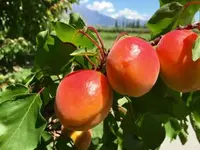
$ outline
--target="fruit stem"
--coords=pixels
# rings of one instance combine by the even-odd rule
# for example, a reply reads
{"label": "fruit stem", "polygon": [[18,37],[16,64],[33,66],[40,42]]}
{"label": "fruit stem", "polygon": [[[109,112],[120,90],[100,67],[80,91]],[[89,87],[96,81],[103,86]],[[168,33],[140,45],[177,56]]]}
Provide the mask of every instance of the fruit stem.
{"label": "fruit stem", "polygon": [[119,40],[121,40],[119,39],[126,35],[128,35],[128,33],[126,32],[121,32],[117,37],[113,44],[113,45]]}
{"label": "fruit stem", "polygon": [[179,26],[178,25],[177,30],[182,30],[187,29],[188,30],[198,28],[199,30],[200,26],[200,22],[197,22],[197,23],[186,25],[188,26]]}
{"label": "fruit stem", "polygon": [[105,49],[104,46],[103,41],[97,30],[93,27],[92,26],[88,26],[87,29],[92,31],[95,32],[96,35],[100,43],[103,50]]}
{"label": "fruit stem", "polygon": [[93,62],[92,61],[87,55],[84,55],[84,56],[92,66],[96,71],[96,69],[97,67],[95,63]]}
{"label": "fruit stem", "polygon": [[185,9],[191,5],[198,4],[200,4],[200,2],[196,1],[191,1],[193,2],[189,2],[184,5],[184,9]]}
{"label": "fruit stem", "polygon": [[161,40],[162,36],[156,38],[152,41],[150,41],[150,43],[152,46],[156,46],[159,42]]}
{"label": "fruit stem", "polygon": [[86,36],[86,37],[92,41],[95,46],[97,46],[98,50],[99,48],[100,54],[100,58],[101,62],[104,62],[105,59],[103,50],[95,40],[91,38],[92,37],[88,35],[88,34],[81,30],[79,30],[79,32]]}
{"label": "fruit stem", "polygon": [[40,94],[44,91],[45,87],[44,87],[42,88],[41,88],[37,94],[39,95]]}

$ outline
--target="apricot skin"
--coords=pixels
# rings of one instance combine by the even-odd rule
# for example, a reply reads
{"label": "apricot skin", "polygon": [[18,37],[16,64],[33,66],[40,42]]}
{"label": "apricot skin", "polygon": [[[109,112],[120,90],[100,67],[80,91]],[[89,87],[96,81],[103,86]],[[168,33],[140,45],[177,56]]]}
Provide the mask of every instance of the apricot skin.
{"label": "apricot skin", "polygon": [[79,70],[81,71],[76,71],[66,76],[60,83],[57,89],[55,104],[55,112],[61,123],[65,127],[72,130],[82,131],[91,129],[105,119],[105,118],[109,113],[112,106],[113,99],[112,90],[110,86],[106,77],[100,72],[95,71],[91,70]]}
{"label": "apricot skin", "polygon": [[91,133],[92,134],[91,130],[86,130],[88,131],[73,131],[70,135],[70,137],[74,143],[74,144],[77,149],[78,150],[87,150],[89,147],[91,143],[92,137]]}
{"label": "apricot skin", "polygon": [[160,65],[158,57],[153,47],[148,43],[142,39],[135,37],[128,37],[118,41],[111,49],[108,55],[106,63],[106,70],[108,79],[110,83],[114,90],[121,94],[130,96],[135,97],[139,97],[145,94],[150,91],[150,90],[154,85],[158,77],[159,72],[160,68]]}
{"label": "apricot skin", "polygon": [[161,66],[161,77],[168,87],[180,92],[191,92],[200,89],[200,60],[198,60],[194,62],[192,59],[192,48],[195,41],[198,36],[197,34],[192,31],[188,30],[175,30],[170,32],[163,36],[158,45],[156,50],[159,57],[160,62]]}

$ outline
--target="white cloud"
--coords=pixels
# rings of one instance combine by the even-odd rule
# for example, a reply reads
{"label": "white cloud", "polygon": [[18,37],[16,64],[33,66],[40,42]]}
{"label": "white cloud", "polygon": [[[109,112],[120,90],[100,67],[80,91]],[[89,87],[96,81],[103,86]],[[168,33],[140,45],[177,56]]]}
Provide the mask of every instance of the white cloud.
{"label": "white cloud", "polygon": [[144,14],[140,14],[136,11],[132,10],[128,8],[125,8],[125,9],[118,12],[114,14],[109,15],[114,18],[122,17],[126,17],[128,19],[135,19],[146,20],[150,17],[148,15]]}
{"label": "white cloud", "polygon": [[98,1],[94,1],[92,4],[88,4],[87,7],[88,9],[95,10],[101,12],[102,11],[111,13],[116,11],[115,10],[115,9],[112,3],[108,1],[100,1],[102,2]]}
{"label": "white cloud", "polygon": [[80,0],[80,3],[83,4],[88,3],[90,1],[88,0]]}

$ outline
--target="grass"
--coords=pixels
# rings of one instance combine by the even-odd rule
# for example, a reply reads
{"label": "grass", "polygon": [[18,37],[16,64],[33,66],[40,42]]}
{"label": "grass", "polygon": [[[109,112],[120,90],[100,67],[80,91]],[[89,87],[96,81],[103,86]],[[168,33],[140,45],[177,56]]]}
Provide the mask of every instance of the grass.
{"label": "grass", "polygon": [[[111,33],[107,32],[100,32],[100,34],[102,38],[104,43],[105,43],[105,47],[107,48],[111,48],[112,45],[115,40],[119,34],[120,33],[115,33],[109,32]],[[146,40],[150,40],[150,34],[148,33],[138,33],[140,34],[135,33],[131,33],[128,35],[140,37],[146,39]]]}

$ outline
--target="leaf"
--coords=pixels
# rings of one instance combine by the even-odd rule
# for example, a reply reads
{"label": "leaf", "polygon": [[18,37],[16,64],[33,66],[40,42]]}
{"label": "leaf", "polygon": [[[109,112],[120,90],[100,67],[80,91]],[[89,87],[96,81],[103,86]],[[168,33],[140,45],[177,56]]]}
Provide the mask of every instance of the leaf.
{"label": "leaf", "polygon": [[179,138],[183,146],[187,141],[188,139],[188,136],[186,132],[182,130],[179,135]]}
{"label": "leaf", "polygon": [[[86,48],[90,49],[94,48],[94,44],[92,43],[90,39],[89,39],[84,35],[83,34],[78,32],[79,30],[68,24],[66,24],[62,22],[54,22],[52,23],[57,37],[63,42],[68,42],[73,44],[78,47]],[[97,41],[93,34],[89,31],[86,31],[86,32],[89,36],[96,41]]]}
{"label": "leaf", "polygon": [[139,127],[136,125],[130,110],[129,108],[123,120],[122,121],[121,127],[123,130],[123,135],[122,140],[123,138],[123,144],[122,142],[123,149],[130,150],[140,150],[144,148],[144,142],[140,139],[138,138],[139,134]]}
{"label": "leaf", "polygon": [[28,95],[18,96],[15,100],[9,101],[4,101],[6,102],[0,104],[0,111],[1,109],[0,118],[0,149],[5,150],[13,150],[17,148],[17,149],[24,150],[31,150],[36,148],[39,141],[40,141],[41,135],[45,128],[45,124],[46,124],[44,119],[40,113],[40,109],[42,104],[39,95],[35,94],[26,94]]}
{"label": "leaf", "polygon": [[192,57],[193,61],[197,61],[200,57],[200,37],[199,35],[195,42],[193,46],[192,53]]}
{"label": "leaf", "polygon": [[101,139],[103,136],[103,122],[102,122],[96,126],[92,129],[92,137],[93,139],[97,138]]}
{"label": "leaf", "polygon": [[64,42],[69,42],[74,44],[73,42],[76,35],[76,29],[72,26],[68,24],[66,24],[62,22],[54,22],[52,23],[56,34],[61,41]]}
{"label": "leaf", "polygon": [[67,65],[72,57],[70,55],[76,48],[73,44],[69,43],[64,43],[59,39],[56,37],[52,37],[54,41],[54,43],[53,45],[49,44],[47,44],[47,49],[44,48],[46,47],[39,49],[39,50],[36,54],[35,60],[36,66],[37,66],[41,69],[46,73],[51,75],[55,75],[60,74],[63,67]]}
{"label": "leaf", "polygon": [[[181,14],[178,21],[178,25],[187,25],[192,23],[195,15],[198,10],[199,12],[199,4],[192,4],[190,5],[183,10]],[[192,1],[199,2],[200,2],[200,0],[191,0],[192,3]],[[183,3],[185,4],[189,3],[187,2]]]}
{"label": "leaf", "polygon": [[146,115],[142,118],[143,120],[141,124],[140,129],[141,136],[144,142],[144,144],[148,146],[149,148],[154,149],[158,148],[161,145],[165,138],[165,130],[163,126],[162,127],[162,123],[155,119],[152,115],[148,114]]}
{"label": "leaf", "polygon": [[77,29],[83,29],[85,27],[85,23],[78,13],[70,13],[69,17],[70,16],[69,24],[76,28]]}
{"label": "leaf", "polygon": [[11,85],[8,87],[7,87],[5,91],[1,92],[0,93],[0,104],[8,100],[11,100],[20,95],[27,94],[29,91],[30,90],[26,87],[22,85],[17,84],[15,85]]}
{"label": "leaf", "polygon": [[190,121],[193,128],[195,132],[197,138],[200,143],[200,115],[194,112],[195,113],[191,113],[190,117]]}
{"label": "leaf", "polygon": [[83,49],[78,49],[71,53],[70,55],[73,56],[85,56],[83,55],[92,56],[96,56],[97,55],[97,51],[96,51],[92,49],[88,49],[90,50],[85,49],[81,48]]}
{"label": "leaf", "polygon": [[179,18],[180,14],[184,9],[183,5],[177,2],[174,2],[164,5],[159,9],[155,12],[155,13],[150,19],[147,24],[147,26],[150,30],[152,34],[152,38],[154,38],[161,35],[162,34],[164,34],[171,30],[175,28],[177,24],[177,19]]}
{"label": "leaf", "polygon": [[48,35],[48,30],[44,30],[46,31],[42,31],[39,33],[38,34],[36,38],[37,45],[40,49],[41,46],[42,48],[45,43],[47,39]]}
{"label": "leaf", "polygon": [[[184,12],[183,10],[178,20],[177,24],[180,25],[184,25],[191,24],[193,20],[194,16],[199,9],[199,5],[197,4],[192,4],[190,5],[184,9]],[[191,2],[200,2],[200,0],[179,0],[178,2],[183,5],[185,5]],[[160,6],[162,6],[168,3],[170,3],[173,1],[169,0],[160,0]]]}
{"label": "leaf", "polygon": [[[160,6],[162,6],[168,3],[171,3],[173,1],[171,0],[159,0],[160,2]],[[178,0],[178,2],[182,4],[185,4],[189,1],[187,0]]]}
{"label": "leaf", "polygon": [[179,123],[177,119],[173,118],[171,118],[165,125],[166,134],[170,139],[171,142],[172,140],[176,139],[177,135],[179,135],[180,131],[181,133],[182,128]]}

